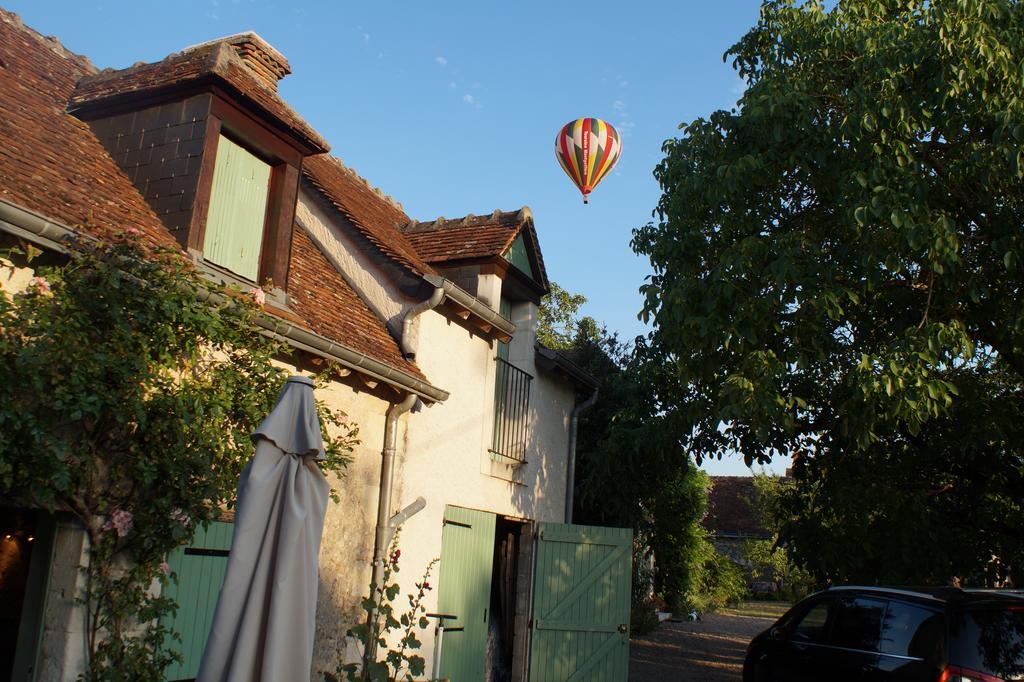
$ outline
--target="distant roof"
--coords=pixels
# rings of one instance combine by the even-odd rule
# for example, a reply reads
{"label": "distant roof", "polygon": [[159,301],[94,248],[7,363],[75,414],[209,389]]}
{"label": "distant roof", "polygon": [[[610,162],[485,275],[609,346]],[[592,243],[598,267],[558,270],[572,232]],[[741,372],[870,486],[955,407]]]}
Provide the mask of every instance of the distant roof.
{"label": "distant roof", "polygon": [[561,371],[584,388],[592,390],[599,388],[599,380],[581,367],[572,360],[571,354],[546,347],[537,341],[535,348],[537,353],[536,360],[538,365],[546,369]]}
{"label": "distant roof", "polygon": [[496,210],[489,214],[479,216],[471,214],[458,218],[448,219],[441,217],[431,221],[410,221],[401,228],[404,235],[424,261],[436,266],[452,265],[462,261],[504,256],[520,233],[525,231],[534,250],[540,272],[538,274],[544,287],[548,287],[548,280],[535,229],[532,211],[526,206],[516,211],[504,212]]}
{"label": "distant roof", "polygon": [[712,486],[708,499],[708,510],[703,522],[704,528],[713,534],[726,535],[740,535],[762,537],[767,537],[768,533],[760,525],[754,515],[751,505],[754,495],[754,478],[747,476],[712,476]]}

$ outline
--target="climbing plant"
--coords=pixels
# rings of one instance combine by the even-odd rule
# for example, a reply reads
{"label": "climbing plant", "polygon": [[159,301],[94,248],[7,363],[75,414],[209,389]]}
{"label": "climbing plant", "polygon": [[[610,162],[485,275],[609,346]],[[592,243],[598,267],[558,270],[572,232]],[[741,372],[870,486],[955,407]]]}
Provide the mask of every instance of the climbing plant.
{"label": "climbing plant", "polygon": [[380,586],[371,581],[368,594],[360,603],[366,619],[347,631],[346,635],[358,642],[362,650],[359,662],[344,662],[344,651],[340,652],[338,664],[334,672],[323,672],[324,682],[337,682],[343,679],[349,682],[390,682],[394,680],[406,680],[411,682],[425,673],[425,659],[417,653],[423,645],[417,634],[429,626],[424,602],[427,592],[432,589],[428,579],[439,559],[432,560],[425,570],[422,580],[414,584],[415,592],[407,593],[408,609],[402,611],[396,608],[395,602],[401,589],[397,579],[401,554],[396,533],[385,563]]}
{"label": "climbing plant", "polygon": [[[68,243],[69,257],[57,260],[30,247],[8,250],[0,261],[0,329],[0,423],[0,490],[7,500],[71,514],[81,523],[89,544],[82,604],[87,618],[88,656],[85,680],[157,680],[178,655],[162,648],[168,633],[160,618],[176,607],[154,587],[172,580],[165,556],[232,503],[240,471],[254,451],[249,435],[273,406],[287,372],[273,361],[289,353],[284,345],[258,333],[263,290],[227,292],[205,282],[179,252],[138,246],[142,234],[131,228],[109,242]],[[357,437],[357,429],[341,415],[318,405],[321,422],[328,427],[326,471],[341,473]],[[34,276],[24,288],[10,285],[18,268],[33,268]]]}

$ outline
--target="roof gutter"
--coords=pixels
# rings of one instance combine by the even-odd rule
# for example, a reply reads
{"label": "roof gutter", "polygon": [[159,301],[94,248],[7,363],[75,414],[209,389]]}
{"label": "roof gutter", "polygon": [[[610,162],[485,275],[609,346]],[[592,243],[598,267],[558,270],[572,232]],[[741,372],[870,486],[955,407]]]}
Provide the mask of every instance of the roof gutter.
{"label": "roof gutter", "polygon": [[515,330],[515,325],[474,296],[446,278],[431,274],[425,274],[422,278],[436,289],[442,289],[445,297],[457,304],[485,322],[495,330],[506,336],[511,337]]}
{"label": "roof gutter", "polygon": [[[301,327],[272,317],[260,316],[255,322],[269,336],[295,347],[336,362],[345,367],[391,385],[403,392],[413,393],[428,401],[437,402],[446,400],[450,394],[415,377]],[[70,250],[63,242],[92,237],[0,198],[0,229],[50,250],[66,253]],[[218,303],[228,300],[222,295],[211,291],[201,290],[200,299]]]}
{"label": "roof gutter", "polygon": [[21,207],[4,199],[0,199],[0,229],[11,234],[49,249],[64,253],[68,252],[68,248],[63,242],[81,238],[80,234],[67,226],[50,220],[42,215]]}

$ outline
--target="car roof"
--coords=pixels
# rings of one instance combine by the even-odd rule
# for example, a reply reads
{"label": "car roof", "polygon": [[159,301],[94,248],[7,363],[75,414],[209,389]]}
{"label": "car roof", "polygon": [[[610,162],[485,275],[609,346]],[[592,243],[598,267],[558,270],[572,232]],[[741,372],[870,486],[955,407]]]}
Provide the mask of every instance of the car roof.
{"label": "car roof", "polygon": [[978,606],[1013,604],[1024,606],[1024,590],[944,587],[892,587],[852,585],[830,586],[824,593],[836,593],[845,591],[863,593],[875,593],[881,596],[901,597],[955,604],[971,607]]}

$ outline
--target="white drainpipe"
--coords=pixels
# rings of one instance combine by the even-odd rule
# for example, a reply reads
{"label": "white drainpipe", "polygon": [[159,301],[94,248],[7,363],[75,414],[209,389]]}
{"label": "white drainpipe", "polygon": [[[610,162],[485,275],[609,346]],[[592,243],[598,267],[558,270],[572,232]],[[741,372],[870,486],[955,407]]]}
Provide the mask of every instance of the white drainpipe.
{"label": "white drainpipe", "polygon": [[[388,547],[394,531],[391,521],[392,492],[395,466],[398,418],[412,409],[417,401],[417,396],[409,393],[401,403],[392,403],[387,412],[386,417],[381,467],[379,498],[372,568],[372,581],[377,588],[381,587]],[[375,660],[376,648],[375,639],[371,638],[364,654],[364,663]]]}
{"label": "white drainpipe", "polygon": [[418,338],[414,344],[411,334],[413,322],[419,315],[438,306],[444,298],[445,292],[444,287],[436,287],[430,298],[411,307],[403,317],[400,343],[400,347],[404,357],[409,360],[414,360],[418,343]]}

